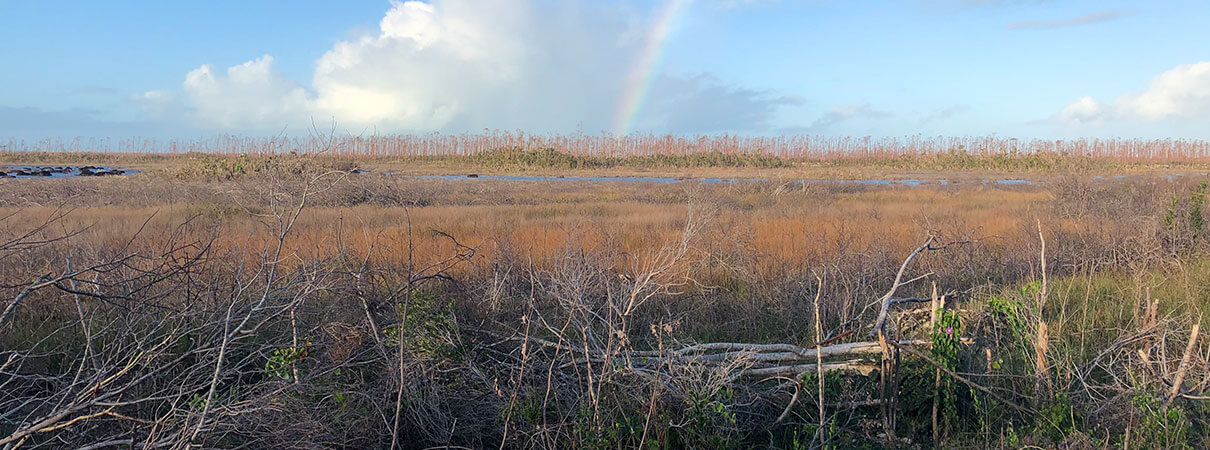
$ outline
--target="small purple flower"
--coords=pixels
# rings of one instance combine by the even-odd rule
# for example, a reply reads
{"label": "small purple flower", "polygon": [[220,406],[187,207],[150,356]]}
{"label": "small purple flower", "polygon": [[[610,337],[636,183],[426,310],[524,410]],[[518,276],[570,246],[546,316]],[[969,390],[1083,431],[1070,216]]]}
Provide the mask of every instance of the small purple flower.
{"label": "small purple flower", "polygon": [[953,328],[951,327],[946,327],[945,330],[944,330],[947,335],[952,335],[953,333]]}

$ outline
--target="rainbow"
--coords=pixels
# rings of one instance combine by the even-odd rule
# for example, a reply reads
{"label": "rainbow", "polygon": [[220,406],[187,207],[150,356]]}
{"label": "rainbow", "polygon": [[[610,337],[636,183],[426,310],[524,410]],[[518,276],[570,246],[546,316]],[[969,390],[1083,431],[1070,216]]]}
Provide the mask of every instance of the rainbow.
{"label": "rainbow", "polygon": [[613,129],[619,136],[628,134],[647,94],[653,79],[655,66],[664,47],[680,10],[692,0],[668,0],[667,4],[653,25],[647,36],[646,42],[632,71],[627,78],[619,104],[614,116]]}

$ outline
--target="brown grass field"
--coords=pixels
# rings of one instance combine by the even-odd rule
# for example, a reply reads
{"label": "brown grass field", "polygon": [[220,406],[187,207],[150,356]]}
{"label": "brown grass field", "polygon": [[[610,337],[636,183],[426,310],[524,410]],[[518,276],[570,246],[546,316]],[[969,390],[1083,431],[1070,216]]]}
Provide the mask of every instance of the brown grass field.
{"label": "brown grass field", "polygon": [[[819,160],[741,160],[736,167],[697,165],[688,159],[606,161],[524,153],[471,157],[134,155],[3,153],[4,164],[96,164],[140,169],[129,176],[0,180],[0,300],[0,441],[0,445],[76,445],[104,438],[127,445],[283,446],[302,439],[323,447],[514,447],[569,448],[908,447],[1003,448],[1200,447],[1210,444],[1207,345],[1198,337],[1210,284],[1202,147],[1188,142],[1189,158],[1074,156],[919,155]],[[466,173],[757,178],[739,183],[429,179],[411,175]],[[925,180],[921,185],[827,182],[823,180]]]}

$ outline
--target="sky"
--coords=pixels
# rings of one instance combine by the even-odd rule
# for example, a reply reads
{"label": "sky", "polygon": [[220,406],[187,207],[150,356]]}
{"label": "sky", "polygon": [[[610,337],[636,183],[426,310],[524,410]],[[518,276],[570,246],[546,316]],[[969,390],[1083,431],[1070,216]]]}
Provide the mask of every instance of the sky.
{"label": "sky", "polygon": [[919,0],[562,0],[293,1],[123,2],[0,0],[0,136],[0,140],[87,137],[201,137],[219,134],[260,135],[303,134],[332,127],[353,135],[504,130],[537,133],[613,133],[880,136],[1003,136],[1050,139],[1093,137],[1210,139],[1210,1]]}

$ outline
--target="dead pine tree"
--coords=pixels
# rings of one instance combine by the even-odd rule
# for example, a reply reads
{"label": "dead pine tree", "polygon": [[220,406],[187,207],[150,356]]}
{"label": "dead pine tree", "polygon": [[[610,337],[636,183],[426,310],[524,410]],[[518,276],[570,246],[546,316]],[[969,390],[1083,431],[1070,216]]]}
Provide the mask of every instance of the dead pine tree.
{"label": "dead pine tree", "polygon": [[1045,320],[1044,311],[1048,298],[1048,287],[1046,256],[1046,244],[1039,219],[1038,224],[1038,235],[1041,247],[1040,248],[1041,285],[1037,295],[1037,332],[1035,344],[1036,393],[1040,403],[1050,391],[1049,370],[1046,355],[1048,344],[1048,327]]}
{"label": "dead pine tree", "polygon": [[[938,416],[940,399],[941,371],[938,367],[935,371],[934,395],[931,413],[932,437],[934,442],[940,442]],[[935,281],[932,285],[930,309],[930,323],[929,328],[930,332],[935,332],[939,309],[944,307],[944,297],[938,297],[936,284]]]}
{"label": "dead pine tree", "polygon": [[880,375],[880,394],[882,401],[883,428],[886,434],[886,444],[891,447],[895,447],[895,426],[897,387],[896,379],[899,356],[897,346],[889,344],[886,334],[886,321],[890,308],[896,303],[902,303],[894,298],[894,294],[900,287],[923,278],[923,276],[904,281],[903,276],[910,262],[921,253],[927,250],[935,250],[934,244],[937,238],[937,234],[930,234],[925,243],[911,252],[901,265],[889,290],[880,299],[881,307],[871,333],[877,334],[879,348],[881,352]]}

